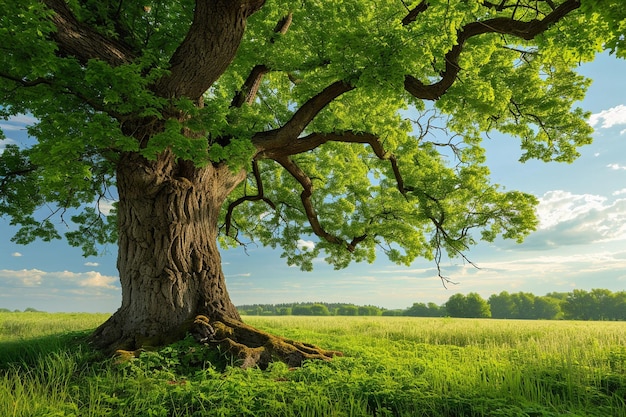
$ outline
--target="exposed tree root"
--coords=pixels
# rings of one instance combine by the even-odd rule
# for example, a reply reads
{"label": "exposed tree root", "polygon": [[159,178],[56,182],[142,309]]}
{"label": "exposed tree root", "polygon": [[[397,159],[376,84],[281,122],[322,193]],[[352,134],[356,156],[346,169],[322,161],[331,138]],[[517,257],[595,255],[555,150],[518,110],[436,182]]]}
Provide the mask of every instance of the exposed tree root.
{"label": "exposed tree root", "polygon": [[257,366],[264,370],[272,361],[281,361],[292,367],[302,366],[303,361],[312,359],[329,360],[335,356],[342,356],[342,352],[322,349],[312,345],[291,340],[270,334],[232,319],[224,319],[212,322],[206,316],[200,315],[195,317],[191,332],[200,343],[215,344],[231,354],[242,368]]}

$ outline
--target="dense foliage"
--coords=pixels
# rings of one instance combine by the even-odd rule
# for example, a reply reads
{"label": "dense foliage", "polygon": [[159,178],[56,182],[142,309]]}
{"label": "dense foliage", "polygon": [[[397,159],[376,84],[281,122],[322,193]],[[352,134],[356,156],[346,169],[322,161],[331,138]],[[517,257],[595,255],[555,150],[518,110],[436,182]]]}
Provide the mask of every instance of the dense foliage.
{"label": "dense foliage", "polygon": [[[519,240],[536,227],[533,196],[491,185],[481,142],[485,132],[499,131],[520,138],[521,159],[573,161],[578,147],[591,141],[585,113],[573,104],[582,98],[589,81],[576,74],[575,67],[606,47],[623,52],[618,2],[589,2],[581,14],[578,0],[424,1],[372,3],[368,1],[326,2],[240,1],[248,25],[238,45],[219,44],[234,51],[213,51],[211,45],[192,45],[192,33],[203,12],[190,1],[172,3],[159,1],[143,8],[133,2],[83,0],[70,2],[22,0],[4,1],[0,38],[4,52],[0,58],[1,118],[28,112],[38,119],[27,131],[37,142],[23,149],[9,144],[0,158],[0,213],[21,227],[13,240],[22,243],[60,238],[54,219],[76,225],[66,232],[68,242],[94,254],[94,243],[115,242],[114,217],[104,218],[96,202],[114,188],[121,155],[129,151],[155,161],[167,150],[200,166],[225,162],[234,169],[245,168],[249,176],[232,195],[220,230],[226,245],[255,239],[266,245],[283,247],[287,262],[310,270],[313,259],[323,253],[336,267],[374,258],[378,247],[395,262],[408,263],[420,256],[437,259],[444,250],[455,256],[479,239],[492,240],[498,235]],[[205,48],[208,60],[214,55],[232,61],[200,67],[203,58],[185,52]],[[314,234],[320,238],[311,251],[297,247],[297,238]],[[84,44],[72,44],[72,30],[78,30]]]}

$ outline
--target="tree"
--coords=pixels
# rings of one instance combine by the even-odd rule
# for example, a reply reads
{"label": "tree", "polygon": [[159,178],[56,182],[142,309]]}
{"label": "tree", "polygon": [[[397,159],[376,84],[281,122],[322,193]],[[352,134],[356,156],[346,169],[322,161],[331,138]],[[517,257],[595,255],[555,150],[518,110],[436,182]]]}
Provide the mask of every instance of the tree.
{"label": "tree", "polygon": [[344,316],[357,316],[359,311],[358,307],[354,305],[345,305],[340,307],[339,307],[337,311],[337,315]]}
{"label": "tree", "polygon": [[[493,241],[498,235],[519,241],[536,227],[533,195],[505,190],[490,182],[481,141],[483,132],[498,131],[521,138],[522,159],[573,161],[577,147],[591,141],[585,113],[572,105],[583,97],[588,81],[573,71],[579,62],[593,59],[614,26],[590,15],[605,11],[600,1],[580,12],[580,0],[437,0],[372,2],[364,0],[332,1],[197,0],[137,2],[102,0],[1,0],[0,117],[29,113],[38,120],[27,131],[37,142],[27,147],[7,146],[0,158],[0,212],[20,227],[13,240],[20,243],[61,238],[57,225],[67,225],[67,242],[95,255],[100,244],[117,243],[123,305],[93,335],[93,343],[105,349],[135,349],[142,345],[167,343],[210,320],[220,340],[247,365],[267,362],[274,355],[297,364],[304,357],[326,358],[334,354],[275,339],[244,324],[229,297],[221,267],[218,242],[226,247],[258,240],[261,244],[282,248],[287,262],[308,269],[321,253],[338,269],[354,261],[372,261],[378,248],[393,261],[407,265],[418,256],[439,261],[443,255],[460,256],[479,239]],[[108,196],[117,200],[113,214],[104,216],[98,202]],[[298,245],[298,238],[314,236],[318,239],[312,249]]]}
{"label": "tree", "polygon": [[518,292],[511,295],[513,301],[515,305],[515,313],[514,318],[521,319],[532,319],[536,318],[534,310],[535,302],[535,295],[531,293]]}
{"label": "tree", "polygon": [[593,319],[595,311],[597,310],[595,301],[592,295],[588,291],[576,289],[569,293],[565,303],[563,305],[563,310],[567,318],[573,320],[589,320]]}
{"label": "tree", "polygon": [[502,291],[499,295],[494,294],[489,297],[488,301],[493,318],[500,319],[508,319],[515,318],[517,314],[517,309],[514,301],[512,296],[506,291]]}
{"label": "tree", "polygon": [[408,316],[419,317],[428,317],[430,312],[429,308],[428,307],[425,303],[414,303],[413,305],[404,311],[404,315]]}
{"label": "tree", "polygon": [[331,315],[326,305],[319,303],[318,303],[311,305],[310,308],[311,315],[320,316],[327,316]]}
{"label": "tree", "polygon": [[534,318],[538,319],[542,319],[551,320],[562,318],[563,314],[561,308],[561,304],[559,300],[551,297],[545,296],[539,296],[534,298]]}
{"label": "tree", "polygon": [[443,316],[441,308],[434,303],[430,302],[428,304],[422,303],[415,303],[410,307],[404,311],[403,315],[407,316],[424,317],[439,317]]}
{"label": "tree", "polygon": [[474,318],[487,318],[491,317],[491,313],[489,305],[479,294],[472,292],[467,295],[465,299],[465,317]]}
{"label": "tree", "polygon": [[459,293],[455,294],[449,298],[445,305],[447,313],[452,317],[467,318],[487,318],[491,317],[490,307],[487,301],[482,298],[479,294],[472,292],[466,296]]}
{"label": "tree", "polygon": [[466,296],[460,293],[458,293],[451,296],[445,304],[446,312],[452,317],[457,317],[461,318],[466,317]]}

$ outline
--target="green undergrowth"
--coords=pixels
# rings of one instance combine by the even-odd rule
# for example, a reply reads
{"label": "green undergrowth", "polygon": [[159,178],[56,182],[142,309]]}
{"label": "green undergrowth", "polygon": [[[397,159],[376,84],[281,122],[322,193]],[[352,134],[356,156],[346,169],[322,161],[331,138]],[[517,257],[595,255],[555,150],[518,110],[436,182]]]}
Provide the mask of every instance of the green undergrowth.
{"label": "green undergrowth", "polygon": [[[121,363],[93,352],[85,341],[88,334],[104,317],[93,315],[47,315],[32,312],[31,319],[59,323],[35,330],[28,325],[18,326],[23,315],[0,315],[0,416],[348,416],[525,416],[529,417],[576,416],[626,416],[626,326],[622,323],[546,322],[445,319],[396,318],[271,317],[246,319],[249,323],[270,332],[344,351],[345,355],[328,362],[307,362],[300,368],[289,368],[281,363],[274,363],[266,370],[252,369],[242,370],[225,354],[196,344],[191,338],[156,351],[144,352],[137,359]],[[11,329],[22,328],[20,337],[13,334]]]}

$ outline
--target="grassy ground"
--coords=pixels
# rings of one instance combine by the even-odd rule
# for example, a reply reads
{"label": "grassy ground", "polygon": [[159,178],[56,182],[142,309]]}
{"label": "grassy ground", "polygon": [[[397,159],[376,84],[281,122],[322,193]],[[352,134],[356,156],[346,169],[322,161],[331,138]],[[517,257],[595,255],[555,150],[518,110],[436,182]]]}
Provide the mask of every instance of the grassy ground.
{"label": "grassy ground", "polygon": [[626,416],[626,322],[561,322],[402,318],[390,317],[246,317],[249,323],[274,333],[344,351],[346,356],[327,363],[311,362],[298,369],[290,369],[278,362],[265,371],[253,369],[241,370],[224,355],[209,351],[188,340],[156,352],[145,352],[139,359],[122,364],[96,355],[83,341],[86,334],[105,319],[105,315],[25,313],[0,313],[0,416],[394,416],[613,416]]}

